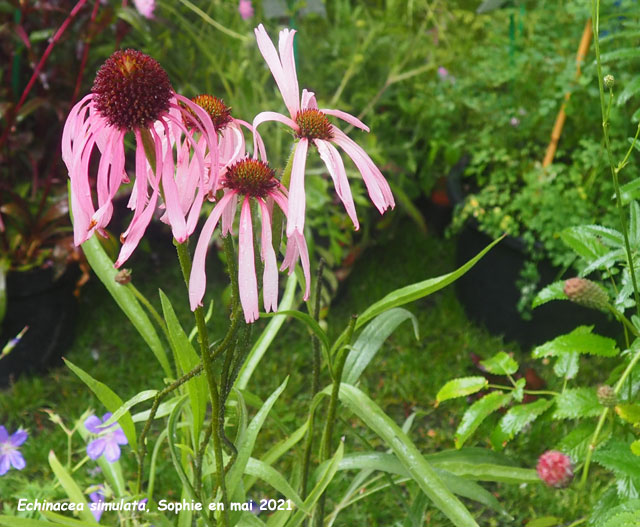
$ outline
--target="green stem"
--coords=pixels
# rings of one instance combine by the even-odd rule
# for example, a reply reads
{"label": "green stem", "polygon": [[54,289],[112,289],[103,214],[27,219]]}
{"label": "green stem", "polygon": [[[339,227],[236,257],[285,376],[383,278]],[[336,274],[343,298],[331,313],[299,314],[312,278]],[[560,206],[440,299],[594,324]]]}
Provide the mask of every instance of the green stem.
{"label": "green stem", "polygon": [[627,329],[635,336],[640,338],[640,332],[624,315],[624,314],[611,305],[607,305],[610,311],[625,327]]}
{"label": "green stem", "polygon": [[156,321],[159,326],[163,332],[167,340],[167,342],[171,342],[169,336],[168,329],[165,322],[158,312],[144,295],[130,282],[127,286],[132,292],[137,299],[142,303]]}
{"label": "green stem", "polygon": [[603,121],[602,125],[606,149],[615,191],[617,207],[624,240],[625,248],[630,275],[633,287],[637,314],[640,315],[640,299],[629,239],[627,224],[623,208],[618,176],[618,171],[615,165],[609,137],[609,118],[604,95],[604,82],[602,72],[602,66],[600,53],[599,32],[600,0],[592,0],[592,7],[593,11],[592,15],[594,46],[596,57],[598,79],[601,111]]}
{"label": "green stem", "polygon": [[[226,490],[222,449],[220,436],[217,426],[221,412],[218,386],[215,379],[209,352],[209,340],[203,307],[199,306],[194,312],[200,345],[201,358],[209,389],[209,394],[212,407],[212,425],[215,429],[212,435],[218,488],[220,489],[222,506],[221,525],[225,527],[229,525],[228,509],[229,505]],[[188,284],[191,267],[191,260],[187,243],[178,243],[174,239],[183,276],[188,289]]]}
{"label": "green stem", "polygon": [[[561,395],[557,392],[545,390],[526,390],[526,389],[522,391],[524,394],[533,395],[545,395],[556,396]],[[514,387],[510,386],[493,384],[490,384],[486,387],[501,390],[514,391]]]}
{"label": "green stem", "polygon": [[[336,418],[336,414],[339,397],[339,391],[344,367],[350,348],[351,340],[354,332],[357,315],[353,315],[349,323],[347,330],[347,337],[345,345],[341,347],[336,358],[335,365],[333,372],[333,383],[331,396],[321,444],[320,461],[328,460],[331,454],[333,430]],[[318,510],[315,516],[315,526],[320,527],[323,525],[326,493],[323,493],[318,502]]]}
{"label": "green stem", "polygon": [[[598,442],[598,438],[603,427],[610,408],[604,408],[600,416],[598,422],[588,448],[582,472],[580,484],[580,488],[583,488],[586,483],[587,478],[592,456]],[[636,351],[636,353],[629,363],[616,385],[613,392],[617,395],[620,391],[624,383],[640,359],[640,351]]]}

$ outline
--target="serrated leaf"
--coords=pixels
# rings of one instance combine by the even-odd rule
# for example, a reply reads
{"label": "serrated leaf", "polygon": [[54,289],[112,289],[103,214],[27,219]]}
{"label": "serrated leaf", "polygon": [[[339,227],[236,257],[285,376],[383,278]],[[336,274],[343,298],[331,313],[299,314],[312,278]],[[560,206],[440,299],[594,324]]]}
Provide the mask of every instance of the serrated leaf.
{"label": "serrated leaf", "polygon": [[446,383],[440,390],[436,396],[436,400],[439,402],[454,398],[466,396],[480,391],[488,386],[488,381],[485,377],[479,376],[474,376],[472,377],[467,377],[454,379]]}
{"label": "serrated leaf", "polygon": [[639,511],[629,512],[625,512],[618,514],[614,515],[605,523],[604,523],[603,527],[640,527],[640,509]]}
{"label": "serrated leaf", "polygon": [[510,440],[525,427],[536,419],[546,411],[552,404],[552,400],[543,399],[539,399],[532,403],[515,406],[511,408],[500,420],[491,437],[491,441],[495,449],[503,448],[504,444]]}
{"label": "serrated leaf", "polygon": [[558,443],[554,447],[554,449],[565,453],[573,460],[577,462],[582,462],[585,458],[588,447],[593,437],[596,425],[594,422],[584,421],[573,429]]}
{"label": "serrated leaf", "polygon": [[616,412],[620,418],[632,424],[640,423],[640,404],[620,404],[615,407]]}
{"label": "serrated leaf", "polygon": [[612,471],[617,477],[626,476],[640,482],[640,464],[637,458],[631,451],[629,443],[617,440],[612,440],[601,448],[596,450],[593,457],[594,461],[607,469]]}
{"label": "serrated leaf", "polygon": [[557,281],[547,286],[540,290],[533,300],[532,303],[532,307],[535,308],[548,302],[554,300],[568,300],[568,298],[564,292],[564,282],[563,280]]}
{"label": "serrated leaf", "polygon": [[579,354],[575,352],[568,352],[570,353],[565,353],[559,356],[554,365],[554,372],[558,377],[566,379],[574,379],[579,370]]}
{"label": "serrated leaf", "polygon": [[593,326],[580,326],[568,334],[560,336],[542,345],[535,348],[532,353],[532,358],[541,358],[549,356],[556,356],[566,353],[570,353],[574,352],[582,354],[587,354],[608,357],[616,356],[619,352],[615,340],[610,338],[592,334]]}
{"label": "serrated leaf", "polygon": [[512,392],[513,399],[518,402],[522,402],[524,398],[524,388],[525,390],[527,380],[523,376],[523,378],[517,380],[513,391]]}
{"label": "serrated leaf", "polygon": [[639,55],[639,52],[637,48],[623,48],[621,49],[617,49],[613,51],[601,54],[601,62],[606,63],[620,60],[621,61],[637,59]]}
{"label": "serrated leaf", "polygon": [[625,261],[626,253],[624,248],[618,248],[610,251],[593,261],[581,271],[580,276],[586,276],[598,269],[609,271],[618,261]]}
{"label": "serrated leaf", "polygon": [[488,372],[497,375],[510,375],[515,373],[518,369],[519,365],[512,357],[505,352],[501,351],[489,359],[479,362]]}
{"label": "serrated leaf", "polygon": [[628,82],[624,88],[619,94],[617,98],[617,105],[621,106],[625,104],[629,99],[640,92],[640,76],[636,76],[629,82]]}
{"label": "serrated leaf", "polygon": [[565,244],[576,252],[580,256],[588,262],[590,262],[606,254],[609,250],[604,244],[598,235],[592,229],[584,228],[587,226],[576,226],[567,228],[560,233],[560,237]]}
{"label": "serrated leaf", "polygon": [[[611,508],[610,508],[607,514],[605,514],[603,523],[598,523],[603,527],[638,527],[640,524],[640,499],[629,499]],[[628,523],[629,518],[635,519],[635,523]],[[613,521],[615,520],[623,523],[617,523]]]}
{"label": "serrated leaf", "polygon": [[640,456],[640,440],[636,440],[632,442],[630,446],[630,449],[635,456]]}
{"label": "serrated leaf", "polygon": [[506,405],[511,400],[511,394],[506,394],[500,391],[495,391],[486,395],[472,404],[465,412],[455,434],[455,445],[458,449],[462,447],[467,439],[471,436],[482,422],[492,413]]}
{"label": "serrated leaf", "polygon": [[595,390],[583,387],[574,389],[568,389],[556,396],[556,409],[553,414],[553,419],[572,419],[584,417],[591,417],[598,416],[603,409],[598,400]]}

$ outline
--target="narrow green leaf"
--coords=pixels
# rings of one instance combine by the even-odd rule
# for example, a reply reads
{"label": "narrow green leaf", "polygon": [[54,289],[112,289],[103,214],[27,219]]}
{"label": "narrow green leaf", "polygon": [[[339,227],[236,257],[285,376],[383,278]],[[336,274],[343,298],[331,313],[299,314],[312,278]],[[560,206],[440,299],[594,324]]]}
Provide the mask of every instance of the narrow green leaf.
{"label": "narrow green leaf", "polygon": [[640,206],[637,201],[633,200],[630,204],[629,234],[629,242],[633,247],[637,247],[640,241]]}
{"label": "narrow green leaf", "polygon": [[532,358],[542,358],[548,356],[557,356],[564,353],[576,352],[582,354],[588,354],[609,357],[617,355],[619,351],[614,340],[610,338],[592,334],[593,326],[580,326],[568,334],[560,336],[542,345],[535,348],[532,353]]}
{"label": "narrow green leaf", "polygon": [[249,458],[245,468],[245,474],[256,477],[263,480],[280,493],[290,500],[300,509],[308,513],[309,512],[306,508],[297,492],[292,488],[284,476],[268,464],[254,458]]}
{"label": "narrow green leaf", "polygon": [[370,306],[358,317],[356,324],[356,330],[381,313],[394,307],[398,307],[429,295],[443,288],[456,280],[470,269],[493,247],[504,238],[504,235],[491,243],[477,255],[458,269],[450,273],[434,278],[429,279],[395,290]]}
{"label": "narrow green leaf", "polygon": [[189,499],[197,499],[196,493],[189,479],[181,462],[177,445],[178,437],[176,431],[178,416],[184,403],[186,402],[187,396],[186,394],[179,398],[178,402],[171,412],[167,425],[168,440],[167,443],[169,447],[171,458],[176,472],[179,478],[182,483],[183,493],[187,495]]}
{"label": "narrow green leaf", "polygon": [[[47,521],[33,519],[14,516],[4,515],[0,515],[0,525],[8,527],[52,527],[52,523]],[[86,526],[87,525],[95,526],[95,523],[89,524],[87,522]]]}
{"label": "narrow green leaf", "polygon": [[480,424],[491,414],[509,403],[511,399],[511,394],[505,394],[501,391],[495,391],[488,394],[476,401],[466,410],[456,431],[455,440],[456,448],[461,448],[469,437],[473,434]]}
{"label": "narrow green leaf", "polygon": [[[123,404],[122,399],[105,384],[95,379],[83,370],[66,359],[63,359],[65,363],[89,388],[96,396],[109,412],[115,413]],[[128,411],[122,415],[118,421],[126,437],[131,448],[135,451],[137,450],[137,438],[135,430],[135,426],[130,413]]]}
{"label": "narrow green leaf", "polygon": [[165,349],[148,316],[133,294],[128,288],[117,283],[115,277],[118,271],[113,267],[113,263],[104,250],[96,236],[93,236],[82,245],[83,251],[93,270],[112,296],[118,305],[132,323],[151,350],[163,369],[166,376],[173,377]]}
{"label": "narrow green leaf", "polygon": [[519,365],[512,357],[505,352],[501,351],[489,359],[479,362],[488,372],[497,375],[511,375],[517,372]]}
{"label": "narrow green leaf", "polygon": [[[72,518],[59,514],[49,511],[41,511],[41,514],[53,522],[57,525],[63,525],[67,527],[95,527],[95,523],[90,523]],[[50,526],[51,524],[47,524]]]}
{"label": "narrow green leaf", "polygon": [[340,387],[340,400],[370,428],[385,441],[422,490],[441,511],[456,525],[460,527],[476,527],[477,524],[467,509],[448,489],[428,462],[402,430],[367,396],[355,387],[344,383]]}
{"label": "narrow green leaf", "polygon": [[367,366],[373,359],[385,341],[401,323],[407,320],[412,320],[414,332],[416,339],[419,339],[419,331],[417,319],[414,315],[405,309],[401,308],[393,308],[379,315],[370,322],[365,328],[354,343],[345,363],[342,381],[351,384],[355,384],[362,373]]}
{"label": "narrow green leaf", "polygon": [[227,481],[227,488],[230,499],[232,499],[239,485],[246,466],[253,450],[259,432],[274,404],[286,387],[288,378],[271,394],[249,424],[244,434],[238,438],[237,443],[239,446],[236,460],[228,474]]}
{"label": "narrow green leaf", "polygon": [[275,313],[262,313],[259,315],[263,318],[269,318],[281,315],[290,316],[304,323],[307,327],[310,330],[318,337],[325,350],[329,350],[330,346],[328,337],[325,332],[320,326],[317,321],[308,314],[295,310],[284,310],[280,309]]}
{"label": "narrow green leaf", "polygon": [[[169,335],[170,345],[174,354],[176,362],[183,375],[200,364],[200,358],[194,349],[179,321],[169,299],[161,289],[159,293],[164,317]],[[193,416],[193,423],[194,429],[193,436],[196,442],[199,440],[201,427],[204,421],[208,399],[207,385],[204,375],[199,375],[187,381],[186,388],[189,395],[190,404]]]}
{"label": "narrow green leaf", "polygon": [[56,477],[65,491],[71,502],[78,504],[83,504],[83,510],[78,511],[79,516],[85,521],[93,525],[98,525],[90,509],[83,493],[71,475],[58,460],[53,450],[51,450],[48,457],[49,464]]}
{"label": "narrow green leaf", "polygon": [[527,527],[553,527],[561,524],[562,520],[559,518],[551,516],[544,516],[546,517],[535,518],[526,523]]}
{"label": "narrow green leaf", "polygon": [[122,406],[112,413],[112,417],[103,423],[103,426],[108,426],[114,423],[120,419],[123,415],[127,414],[132,407],[140,403],[148,400],[154,397],[159,392],[156,390],[145,390],[140,392],[122,404]]}
{"label": "narrow green leaf", "polygon": [[510,440],[525,427],[541,415],[552,405],[553,401],[545,399],[539,399],[532,403],[515,406],[509,409],[505,415],[500,420],[491,437],[491,441],[495,449],[501,449]]}
{"label": "narrow green leaf", "polygon": [[[285,315],[276,315],[271,319],[254,344],[243,364],[238,375],[235,385],[238,389],[242,390],[246,388],[252,375],[280,329],[287,318]],[[287,280],[284,293],[279,305],[279,309],[286,310],[290,310],[294,302],[297,281],[295,273],[292,273]]]}
{"label": "narrow green leaf", "polygon": [[595,390],[584,387],[579,388],[567,389],[555,397],[556,409],[553,414],[553,419],[574,419],[578,418],[598,416],[603,409],[598,400]]}
{"label": "narrow green leaf", "polygon": [[565,283],[562,279],[561,281],[557,281],[547,286],[537,293],[532,303],[532,307],[535,308],[548,302],[554,300],[569,300],[564,292],[564,283]]}
{"label": "narrow green leaf", "polygon": [[448,382],[441,388],[436,396],[436,400],[439,402],[454,398],[466,396],[480,391],[488,386],[489,382],[485,377],[479,376],[473,376],[471,377],[467,377],[454,379]]}

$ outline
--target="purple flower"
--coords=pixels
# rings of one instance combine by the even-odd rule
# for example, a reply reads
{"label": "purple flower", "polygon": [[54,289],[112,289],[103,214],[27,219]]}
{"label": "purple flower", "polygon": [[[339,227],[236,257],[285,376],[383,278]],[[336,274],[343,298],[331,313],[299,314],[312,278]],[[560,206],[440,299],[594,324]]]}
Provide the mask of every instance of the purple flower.
{"label": "purple flower", "polygon": [[10,437],[5,427],[0,425],[0,476],[6,474],[12,466],[18,470],[22,470],[26,465],[25,461],[22,455],[19,451],[18,447],[24,443],[28,437],[28,434],[25,430],[19,429]]}
{"label": "purple flower", "polygon": [[[89,497],[92,503],[99,504],[105,502],[105,497],[102,493],[103,489],[101,485],[100,488],[95,492],[90,493]],[[96,521],[99,522],[101,517],[103,513],[103,509],[100,505],[96,506],[91,505],[90,509]]]}
{"label": "purple flower", "polygon": [[101,424],[111,418],[112,413],[106,413],[101,420],[96,416],[91,416],[84,421],[84,427],[91,433],[99,436],[87,445],[87,454],[91,459],[96,460],[104,453],[105,457],[108,462],[113,463],[119,459],[121,453],[119,445],[124,445],[129,443],[121,427],[116,423],[106,427]]}
{"label": "purple flower", "polygon": [[238,9],[239,13],[244,21],[254,16],[254,9],[253,9],[251,0],[240,0],[239,2]]}

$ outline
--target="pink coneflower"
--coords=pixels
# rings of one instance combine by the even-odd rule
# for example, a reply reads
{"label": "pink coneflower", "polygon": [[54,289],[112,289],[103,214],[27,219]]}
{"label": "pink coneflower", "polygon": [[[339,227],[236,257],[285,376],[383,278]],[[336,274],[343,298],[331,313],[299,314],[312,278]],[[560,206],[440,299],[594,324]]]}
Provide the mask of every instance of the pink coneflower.
{"label": "pink coneflower", "polygon": [[254,16],[254,11],[251,0],[239,0],[238,11],[242,18],[246,20]]}
{"label": "pink coneflower", "polygon": [[209,242],[218,223],[222,217],[222,233],[224,237],[231,231],[237,205],[241,206],[239,228],[238,254],[239,259],[238,272],[239,295],[246,322],[250,323],[256,320],[259,314],[257,280],[255,262],[251,207],[251,200],[258,204],[261,217],[261,257],[264,262],[263,287],[264,308],[267,312],[277,310],[278,288],[278,274],[275,252],[272,243],[271,213],[267,204],[267,198],[272,198],[286,215],[287,209],[287,199],[274,171],[264,162],[257,159],[245,158],[228,167],[220,182],[220,186],[224,191],[223,197],[218,201],[204,225],[195,250],[189,284],[190,309],[195,310],[201,303],[206,286],[205,259]]}
{"label": "pink coneflower", "polygon": [[364,181],[372,201],[381,214],[395,205],[389,185],[382,174],[364,150],[328,120],[327,115],[337,117],[367,132],[369,128],[355,117],[343,111],[332,109],[318,109],[314,93],[304,90],[300,99],[293,49],[294,30],[285,29],[280,32],[278,54],[263,25],[259,25],[255,30],[258,46],[274,77],[291,117],[274,112],[261,112],[253,121],[254,128],[266,121],[279,121],[291,127],[299,140],[295,148],[289,193],[289,211],[287,225],[287,252],[283,266],[292,270],[299,255],[302,259],[306,282],[305,298],[309,296],[310,273],[304,240],[305,203],[304,176],[307,151],[310,144],[315,145],[331,176],[337,193],[356,229],[359,225],[349,184],[343,162],[334,144],[340,146],[354,162]]}
{"label": "pink coneflower", "polygon": [[[202,188],[206,183],[204,145],[213,156],[216,166],[208,184],[215,189],[217,172],[217,146],[216,133],[209,115],[199,106],[174,91],[166,73],[154,59],[138,51],[125,50],[115,52],[98,71],[91,93],[73,107],[65,124],[62,140],[62,157],[68,169],[71,182],[71,199],[74,218],[74,242],[79,245],[91,237],[96,230],[102,234],[113,213],[112,201],[121,184],[130,182],[125,171],[124,138],[127,132],[133,132],[136,144],[135,165],[135,181],[129,206],[135,210],[131,224],[121,236],[122,247],[116,264],[117,268],[129,257],[139,242],[151,219],[161,193],[174,236],[180,243],[187,239],[195,227],[195,220],[187,221],[174,178],[174,145],[180,151],[182,134],[191,147],[199,170],[190,172]],[[89,161],[96,145],[101,155],[98,168],[96,190],[98,206],[95,210],[89,178]],[[187,130],[183,121],[191,115],[198,116],[191,120],[202,135],[198,142]],[[200,191],[188,208],[191,216],[197,218],[204,196]],[[155,171],[150,165],[145,154],[145,143],[155,154]],[[153,192],[149,198],[149,187]]]}

